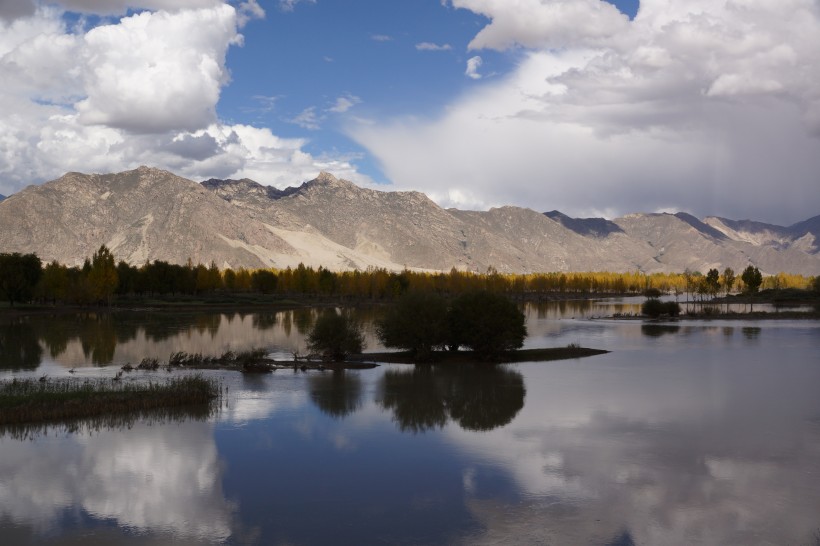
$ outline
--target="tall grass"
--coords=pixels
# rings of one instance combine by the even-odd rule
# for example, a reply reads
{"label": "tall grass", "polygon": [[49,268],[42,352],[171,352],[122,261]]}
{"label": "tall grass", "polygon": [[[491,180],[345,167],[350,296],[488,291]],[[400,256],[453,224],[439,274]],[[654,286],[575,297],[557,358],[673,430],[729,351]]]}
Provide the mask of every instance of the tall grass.
{"label": "tall grass", "polygon": [[219,397],[222,389],[216,380],[194,375],[161,381],[131,382],[112,381],[108,379],[16,379],[0,383],[0,425],[6,425],[90,417],[186,406],[194,404],[205,404]]}

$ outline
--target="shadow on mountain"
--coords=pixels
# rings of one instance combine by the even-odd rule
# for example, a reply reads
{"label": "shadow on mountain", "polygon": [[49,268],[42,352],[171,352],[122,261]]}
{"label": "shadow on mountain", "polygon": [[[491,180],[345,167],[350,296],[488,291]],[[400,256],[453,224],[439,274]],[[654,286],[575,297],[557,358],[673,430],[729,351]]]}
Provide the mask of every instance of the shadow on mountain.
{"label": "shadow on mountain", "polygon": [[545,212],[544,215],[558,222],[564,227],[581,235],[602,238],[614,233],[624,233],[623,229],[613,222],[602,218],[572,218],[556,210],[548,212]]}

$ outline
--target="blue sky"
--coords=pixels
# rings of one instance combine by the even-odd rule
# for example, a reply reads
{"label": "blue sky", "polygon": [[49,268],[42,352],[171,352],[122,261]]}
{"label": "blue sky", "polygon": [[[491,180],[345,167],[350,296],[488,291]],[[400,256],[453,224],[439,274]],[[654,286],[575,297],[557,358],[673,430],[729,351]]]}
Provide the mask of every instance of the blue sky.
{"label": "blue sky", "polygon": [[815,0],[635,0],[611,3],[603,0],[61,0],[18,0],[0,3],[0,191],[6,195],[70,172],[116,172],[150,164],[192,179],[247,177],[277,187],[297,185],[324,170],[369,188],[423,191],[442,206],[475,209],[512,205],[579,216],[614,217],[633,212],[677,211],[790,224],[820,213],[820,4]]}
{"label": "blue sky", "polygon": [[[341,96],[359,100],[350,109],[366,118],[385,119],[408,116],[433,117],[455,98],[477,84],[465,75],[466,62],[475,55],[467,50],[468,43],[488,21],[486,17],[464,9],[457,9],[438,0],[325,0],[320,2],[300,2],[291,9],[269,8],[265,19],[252,22],[243,31],[245,46],[229,49],[228,58],[232,81],[223,91],[217,110],[224,120],[271,127],[278,136],[310,138],[305,148],[313,154],[319,155],[330,150],[355,157],[357,169],[380,183],[389,183],[367,150],[348,137],[344,130],[345,120],[328,111]],[[500,77],[515,67],[521,51],[488,51],[481,54],[484,78]],[[304,111],[315,112],[318,128],[309,128],[294,122]],[[637,0],[610,2],[631,18],[637,11]],[[422,44],[431,44],[445,49],[424,49]]]}

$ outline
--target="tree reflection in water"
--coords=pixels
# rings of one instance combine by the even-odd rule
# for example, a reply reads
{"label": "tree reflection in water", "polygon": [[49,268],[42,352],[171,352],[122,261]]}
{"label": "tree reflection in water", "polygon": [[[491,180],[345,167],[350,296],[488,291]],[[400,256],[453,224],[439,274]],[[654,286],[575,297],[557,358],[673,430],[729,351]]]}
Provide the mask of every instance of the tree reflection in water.
{"label": "tree reflection in water", "polygon": [[311,375],[309,379],[310,398],[321,411],[335,418],[342,418],[354,412],[360,408],[363,401],[361,381],[357,372],[346,371],[340,368],[329,372],[320,372]]}
{"label": "tree reflection in water", "polygon": [[680,330],[680,326],[663,324],[641,324],[641,330],[642,334],[651,337],[660,337],[669,334],[677,334]]}
{"label": "tree reflection in water", "polygon": [[0,369],[13,371],[30,370],[36,369],[40,364],[42,356],[42,350],[35,332],[31,325],[24,319],[15,319],[10,322],[0,325]]}
{"label": "tree reflection in water", "polygon": [[380,384],[377,401],[382,407],[393,411],[393,417],[400,430],[416,433],[435,428],[442,428],[450,418],[464,429],[474,431],[488,431],[509,424],[523,407],[526,391],[521,373],[499,366],[477,364],[453,366],[418,366],[409,371],[386,370]]}

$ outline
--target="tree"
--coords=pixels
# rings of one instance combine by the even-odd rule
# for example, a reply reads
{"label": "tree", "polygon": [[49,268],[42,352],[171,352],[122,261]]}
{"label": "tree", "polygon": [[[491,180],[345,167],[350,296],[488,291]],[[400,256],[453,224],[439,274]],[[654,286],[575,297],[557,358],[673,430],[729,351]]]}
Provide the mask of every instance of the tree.
{"label": "tree", "polygon": [[741,279],[745,286],[744,292],[747,294],[753,294],[757,293],[762,283],[762,275],[758,268],[750,265],[742,272]]}
{"label": "tree", "polygon": [[641,311],[643,315],[645,315],[651,318],[657,318],[663,315],[667,315],[673,317],[680,315],[680,305],[676,302],[663,302],[656,298],[648,298],[642,305]]}
{"label": "tree", "polygon": [[[736,276],[734,270],[730,267],[726,267],[723,273],[723,285],[726,297],[728,297],[731,291],[736,280]],[[728,300],[727,300],[726,307],[728,313],[729,305]]]}
{"label": "tree", "polygon": [[504,352],[520,348],[527,334],[524,314],[515,304],[503,295],[486,291],[475,291],[462,294],[453,301],[448,317],[449,335],[449,343],[451,350],[463,345],[473,350],[477,357],[487,360],[496,358]]}
{"label": "tree", "polygon": [[6,253],[0,253],[0,295],[9,301],[10,305],[14,306],[15,302],[29,301],[33,298],[35,288],[42,274],[42,264],[40,258],[34,254]]}
{"label": "tree", "polygon": [[447,313],[447,304],[443,297],[433,293],[411,292],[400,297],[377,324],[377,334],[382,343],[387,347],[409,350],[419,361],[426,361],[431,358],[434,348],[441,346],[447,341],[448,318]]}
{"label": "tree", "polygon": [[364,339],[361,326],[357,323],[347,314],[339,313],[333,308],[324,312],[317,320],[314,326],[308,335],[307,340],[308,348],[312,351],[320,353],[324,359],[339,362],[343,361],[349,354],[361,353],[364,346]]}
{"label": "tree", "polygon": [[260,292],[264,294],[272,293],[276,290],[278,281],[277,275],[266,269],[254,271],[250,276],[251,281],[251,285],[254,291]]}
{"label": "tree", "polygon": [[[752,295],[757,293],[762,283],[762,275],[758,268],[750,265],[742,272],[741,279],[744,284],[744,293],[747,295]],[[753,312],[753,301],[751,304],[751,309]]]}
{"label": "tree", "polygon": [[69,281],[68,276],[68,269],[60,264],[55,260],[45,266],[39,282],[37,291],[40,297],[46,301],[50,300],[53,304],[58,300],[62,300],[66,299]]}
{"label": "tree", "polygon": [[734,270],[730,267],[726,267],[723,273],[723,282],[724,290],[727,297],[731,291],[736,280],[736,276]]}
{"label": "tree", "polygon": [[720,276],[719,271],[715,268],[711,268],[707,273],[705,280],[705,284],[707,293],[713,298],[717,295],[720,287],[720,283],[719,280]]}
{"label": "tree", "polygon": [[112,296],[118,285],[118,274],[113,255],[105,245],[101,245],[97,252],[92,257],[90,270],[87,277],[90,285],[91,295],[95,301],[104,301],[110,306]]}

